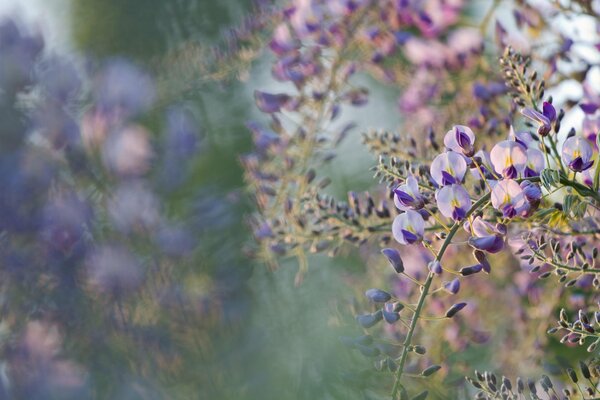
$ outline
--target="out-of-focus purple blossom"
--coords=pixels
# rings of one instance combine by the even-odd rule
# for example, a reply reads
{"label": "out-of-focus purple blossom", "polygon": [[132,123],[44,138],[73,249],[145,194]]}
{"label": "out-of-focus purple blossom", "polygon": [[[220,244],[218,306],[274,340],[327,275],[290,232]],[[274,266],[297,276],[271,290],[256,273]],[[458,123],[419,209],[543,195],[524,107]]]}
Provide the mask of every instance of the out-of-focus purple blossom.
{"label": "out-of-focus purple blossom", "polygon": [[546,136],[550,132],[552,128],[552,124],[556,119],[557,114],[555,109],[553,105],[548,102],[544,102],[543,105],[542,113],[534,109],[530,108],[524,108],[521,112],[524,116],[538,123],[538,134],[541,136]]}
{"label": "out-of-focus purple blossom", "polygon": [[183,257],[189,255],[192,251],[194,249],[195,241],[191,232],[184,227],[179,225],[172,225],[163,224],[157,231],[154,237],[155,241],[159,247],[166,255],[174,257]]}
{"label": "out-of-focus purple blossom", "polygon": [[160,220],[159,203],[155,195],[140,183],[127,182],[117,188],[107,207],[109,216],[112,222],[117,229],[123,232],[141,231],[144,232],[156,227]]}
{"label": "out-of-focus purple blossom", "polygon": [[392,232],[395,240],[404,245],[419,243],[423,238],[425,226],[423,218],[418,212],[409,210],[395,217],[392,227]]}
{"label": "out-of-focus purple blossom", "polygon": [[585,115],[583,120],[582,127],[582,135],[588,140],[593,143],[597,149],[597,139],[600,132],[600,116],[594,117],[589,115]]}
{"label": "out-of-focus purple blossom", "polygon": [[419,190],[417,179],[413,175],[409,175],[406,180],[405,184],[399,186],[394,189],[394,202],[397,208],[404,211],[411,209],[416,210],[421,209],[424,205],[424,199]]}
{"label": "out-of-focus purple blossom", "polygon": [[128,251],[125,247],[117,245],[104,245],[96,248],[89,257],[86,264],[88,281],[92,288],[100,292],[117,296],[127,295],[131,291],[136,289],[142,282],[144,278],[144,272],[141,265],[135,256]]}
{"label": "out-of-focus purple blossom", "polygon": [[44,60],[38,67],[36,74],[43,90],[46,96],[62,104],[66,104],[79,95],[82,83],[77,70],[73,63],[69,62],[62,58],[56,57]]}
{"label": "out-of-focus purple blossom", "polygon": [[122,59],[116,59],[108,62],[95,79],[94,91],[97,106],[104,112],[121,116],[125,118],[145,111],[153,104],[155,96],[155,88],[151,77],[129,62]]}
{"label": "out-of-focus purple blossom", "polygon": [[291,100],[290,96],[286,94],[272,94],[256,90],[254,93],[255,100],[258,108],[263,112],[269,114],[279,112],[289,104]]}
{"label": "out-of-focus purple blossom", "polygon": [[509,90],[503,82],[492,82],[488,83],[476,82],[473,86],[473,95],[482,101],[486,102],[490,100],[494,97],[505,94]]}
{"label": "out-of-focus purple blossom", "polygon": [[464,64],[465,60],[467,60],[469,56],[481,52],[483,47],[483,40],[481,34],[477,28],[461,28],[453,31],[449,34],[447,42],[448,43],[450,63],[459,66]]}
{"label": "out-of-focus purple blossom", "polygon": [[595,168],[597,168],[598,167],[593,167],[581,172],[581,176],[582,182],[586,185],[590,187],[593,187],[594,180],[595,174]]}
{"label": "out-of-focus purple blossom", "polygon": [[496,172],[507,178],[512,179],[517,178],[519,174],[523,171],[527,162],[527,155],[524,146],[515,141],[507,140],[495,144],[490,153],[490,158]]}
{"label": "out-of-focus purple blossom", "polygon": [[592,148],[587,140],[579,136],[575,136],[567,139],[564,143],[562,148],[561,157],[564,163],[572,170],[578,172],[584,171],[592,167],[594,161],[592,160],[593,154]]}
{"label": "out-of-focus purple blossom", "polygon": [[433,159],[430,169],[431,176],[437,184],[441,186],[461,183],[467,170],[467,163],[461,154],[452,151],[448,151],[437,156]]}
{"label": "out-of-focus purple blossom", "polygon": [[446,134],[444,138],[444,144],[446,148],[458,153],[461,153],[470,158],[474,153],[474,149],[475,135],[469,127],[461,125],[456,125],[450,130]]}
{"label": "out-of-focus purple blossom", "polygon": [[86,150],[91,151],[95,151],[101,149],[107,137],[109,132],[117,122],[113,116],[109,114],[100,111],[96,108],[92,108],[83,114],[80,124],[80,128],[83,144]]}
{"label": "out-of-focus purple blossom", "polygon": [[462,220],[470,208],[471,204],[471,200],[469,194],[463,186],[459,184],[451,184],[443,187],[436,192],[436,199],[438,208],[443,215],[456,221]]}
{"label": "out-of-focus purple blossom", "polygon": [[443,68],[446,62],[447,49],[441,42],[434,40],[429,40],[418,38],[411,38],[406,43],[404,47],[404,52],[406,56],[412,64],[419,65],[430,68]]}
{"label": "out-of-focus purple blossom", "polygon": [[12,349],[8,350],[7,371],[11,379],[11,398],[15,397],[31,399],[61,398],[65,399],[88,398],[91,394],[87,383],[86,372],[82,366],[67,358],[61,353],[62,337],[58,325],[42,320],[35,320],[27,323],[17,345]]}
{"label": "out-of-focus purple blossom", "polygon": [[41,233],[44,240],[54,249],[64,252],[70,251],[82,238],[92,217],[92,210],[89,204],[85,203],[75,192],[67,191],[51,199],[44,209]]}
{"label": "out-of-focus purple blossom", "polygon": [[166,120],[166,138],[167,152],[172,156],[184,159],[188,158],[197,153],[200,143],[200,131],[197,122],[194,117],[189,111],[182,107],[175,107],[168,110]]}
{"label": "out-of-focus purple blossom", "polygon": [[273,36],[269,45],[272,51],[279,56],[281,56],[299,47],[299,43],[292,35],[287,24],[281,24],[276,27],[274,31]]}
{"label": "out-of-focus purple blossom", "polygon": [[600,105],[599,104],[589,103],[582,103],[578,105],[580,106],[580,107],[585,114],[594,114],[600,107]]}
{"label": "out-of-focus purple blossom", "polygon": [[72,148],[79,147],[81,137],[78,124],[56,103],[46,103],[36,110],[34,116],[34,133],[38,134],[42,137],[55,149],[62,149],[68,146]]}
{"label": "out-of-focus purple blossom", "polygon": [[503,234],[493,225],[479,217],[474,218],[472,224],[470,224],[470,230],[472,230],[473,236],[469,238],[468,242],[474,248],[492,253],[496,253],[503,249],[504,243]]}
{"label": "out-of-focus purple blossom", "polygon": [[151,161],[153,154],[149,139],[149,132],[143,127],[139,125],[129,125],[122,129],[109,135],[104,144],[103,153],[103,158],[108,168],[116,174],[124,177],[141,176],[149,170]]}
{"label": "out-of-focus purple blossom", "polygon": [[43,38],[38,34],[31,34],[22,30],[12,19],[5,19],[0,22],[0,52],[2,56],[0,59],[0,87],[4,91],[4,95],[11,97],[32,83],[33,74],[31,73],[35,63],[40,55],[44,46]]}
{"label": "out-of-focus purple blossom", "polygon": [[491,194],[491,201],[494,208],[503,213],[504,217],[511,218],[526,212],[529,206],[522,189],[518,182],[512,179],[506,179],[498,182],[493,188]]}

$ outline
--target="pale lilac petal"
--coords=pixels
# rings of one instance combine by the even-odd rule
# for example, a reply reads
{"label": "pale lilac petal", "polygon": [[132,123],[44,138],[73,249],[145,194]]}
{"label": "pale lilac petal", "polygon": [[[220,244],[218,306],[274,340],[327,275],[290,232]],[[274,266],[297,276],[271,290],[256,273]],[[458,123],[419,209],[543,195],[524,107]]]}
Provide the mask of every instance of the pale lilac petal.
{"label": "pale lilac petal", "polygon": [[506,175],[508,169],[512,167],[516,170],[517,173],[521,173],[525,167],[527,160],[526,148],[520,144],[514,141],[505,140],[496,144],[490,153],[490,157],[495,170],[499,174]]}
{"label": "pale lilac petal", "polygon": [[456,220],[464,218],[464,216],[471,206],[471,201],[468,192],[461,185],[455,184],[442,187],[436,194],[436,199],[439,210],[445,216]]}
{"label": "pale lilac petal", "polygon": [[563,145],[561,157],[564,163],[568,165],[572,169],[576,171],[582,171],[591,167],[593,152],[591,145],[582,136],[574,136],[566,140]]}
{"label": "pale lilac petal", "polygon": [[407,233],[414,235],[418,242],[424,235],[425,224],[421,215],[415,211],[410,210],[397,216],[394,220],[392,226],[392,233],[396,241],[404,245],[416,243],[414,241],[410,242]]}
{"label": "pale lilac petal", "polygon": [[448,181],[447,177],[450,176],[456,181],[451,183],[463,182],[462,181],[467,170],[467,164],[463,156],[455,152],[449,151],[436,156],[431,165],[430,172],[437,185],[444,186]]}

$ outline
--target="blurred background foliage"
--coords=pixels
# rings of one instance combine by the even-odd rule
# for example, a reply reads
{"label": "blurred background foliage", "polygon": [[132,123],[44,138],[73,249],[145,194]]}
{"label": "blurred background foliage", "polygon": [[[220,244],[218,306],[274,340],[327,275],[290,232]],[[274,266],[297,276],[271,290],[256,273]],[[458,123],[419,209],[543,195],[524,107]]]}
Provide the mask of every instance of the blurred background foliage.
{"label": "blurred background foliage", "polygon": [[[168,390],[176,398],[187,398],[190,388],[202,399],[291,399],[364,398],[342,380],[350,365],[358,363],[360,370],[371,367],[367,359],[352,356],[337,338],[349,327],[355,329],[346,304],[353,294],[343,281],[351,273],[356,280],[365,274],[361,263],[355,256],[334,262],[322,256],[311,262],[315,267],[301,286],[294,286],[296,266],[284,265],[276,271],[270,271],[263,265],[257,265],[243,252],[251,237],[244,215],[250,210],[250,201],[243,189],[242,171],[237,157],[251,150],[251,138],[245,123],[257,115],[248,84],[265,78],[268,54],[263,54],[252,69],[246,82],[206,83],[196,90],[180,94],[172,100],[184,103],[197,117],[203,132],[202,152],[194,162],[193,172],[182,188],[168,195],[172,213],[200,219],[206,226],[203,236],[192,238],[200,243],[201,250],[195,257],[186,280],[211,297],[218,297],[219,308],[215,319],[195,329],[202,329],[200,349],[189,349],[191,371],[176,379]],[[78,0],[72,2],[71,20],[73,39],[77,50],[96,59],[125,57],[151,68],[169,52],[190,44],[223,45],[223,38],[229,29],[238,26],[254,6],[250,1],[236,0],[211,1],[197,0]],[[370,178],[368,167],[371,160],[364,155],[362,164],[353,162],[352,170],[337,177],[335,191],[345,193],[344,181],[358,183],[350,177],[360,171],[365,181]],[[345,311],[346,315],[335,315],[336,307]],[[169,73],[155,66],[154,74]],[[113,362],[121,362],[116,355]]]}

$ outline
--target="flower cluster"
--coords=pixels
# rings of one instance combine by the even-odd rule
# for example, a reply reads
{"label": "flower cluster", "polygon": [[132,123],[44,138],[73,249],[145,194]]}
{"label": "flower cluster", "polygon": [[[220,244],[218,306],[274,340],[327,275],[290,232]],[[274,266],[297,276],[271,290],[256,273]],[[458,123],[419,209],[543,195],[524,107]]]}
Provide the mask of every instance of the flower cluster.
{"label": "flower cluster", "polygon": [[[597,289],[594,247],[598,235],[597,212],[600,205],[597,132],[600,107],[591,71],[593,63],[573,50],[586,40],[561,30],[555,8],[539,9],[525,2],[516,2],[511,14],[518,29],[510,33],[500,21],[489,38],[489,26],[501,2],[494,2],[480,21],[467,27],[460,23],[471,11],[465,2],[428,1],[424,2],[340,2],[298,1],[283,12],[283,22],[275,31],[270,47],[277,57],[272,70],[275,80],[292,83],[298,93],[255,93],[256,106],[272,120],[268,129],[251,124],[257,151],[244,159],[248,181],[256,194],[260,210],[255,222],[256,236],[261,242],[262,255],[297,256],[304,271],[307,262],[302,249],[318,252],[328,249],[333,256],[344,242],[358,244],[366,255],[372,249],[368,244],[379,243],[395,272],[386,289],[373,288],[365,291],[370,310],[355,317],[365,331],[384,321],[386,334],[399,342],[393,350],[366,333],[345,343],[376,361],[376,370],[388,369],[395,375],[391,398],[403,397],[414,385],[405,383],[405,376],[430,376],[441,368],[425,356],[427,335],[419,333],[420,322],[455,319],[458,326],[464,313],[478,304],[458,297],[469,283],[481,278],[481,272],[497,274],[494,261],[507,255],[507,244],[518,238],[520,245],[511,251],[526,265],[512,280],[522,304],[541,302],[540,278],[556,275],[565,288]],[[380,158],[374,175],[386,184],[389,197],[367,194],[364,200],[350,191],[347,203],[322,192],[330,181],[320,176],[322,163],[332,160],[335,148],[355,124],[336,124],[342,105],[363,106],[367,101],[367,89],[353,86],[349,79],[358,72],[366,72],[385,84],[400,88],[399,105],[402,120],[397,134],[373,129],[363,135],[363,143]],[[565,101],[557,87],[568,78],[570,68],[578,71],[584,97]],[[544,41],[525,36],[532,30],[544,30],[542,37],[558,38],[547,52],[535,52]],[[562,11],[571,18],[593,15],[595,9],[582,5]],[[572,114],[584,111],[582,127],[573,123]],[[472,337],[484,343],[490,336],[472,332]],[[569,234],[581,235],[569,245]],[[425,398],[428,393],[422,392],[415,398]],[[499,396],[511,392],[501,388]],[[382,199],[376,208],[374,198]]]}

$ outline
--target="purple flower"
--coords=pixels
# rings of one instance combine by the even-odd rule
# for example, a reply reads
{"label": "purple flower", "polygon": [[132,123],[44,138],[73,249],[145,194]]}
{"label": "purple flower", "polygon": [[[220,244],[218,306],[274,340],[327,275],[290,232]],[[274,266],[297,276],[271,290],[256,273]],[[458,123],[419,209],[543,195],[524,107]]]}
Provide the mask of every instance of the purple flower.
{"label": "purple flower", "polygon": [[521,112],[524,116],[538,123],[538,134],[541,136],[545,136],[549,133],[551,129],[551,125],[556,119],[556,111],[552,104],[548,102],[543,102],[543,112],[541,113],[531,108],[524,108]]}
{"label": "purple flower", "polygon": [[581,103],[579,106],[585,114],[594,114],[600,107],[600,105],[592,103]]}
{"label": "purple flower", "polygon": [[530,144],[534,142],[532,135],[528,132],[524,131],[518,132],[517,133],[511,125],[509,132],[509,140],[514,141],[522,145],[526,148],[529,147]]}
{"label": "purple flower", "polygon": [[471,173],[475,178],[480,179],[481,176],[478,170],[480,168],[484,176],[488,179],[496,179],[492,173],[493,169],[491,159],[488,151],[480,150],[474,155],[473,160],[474,162],[471,167]]}
{"label": "purple flower", "polygon": [[464,158],[458,153],[449,151],[436,156],[431,165],[430,170],[432,177],[438,185],[442,186],[461,183],[467,170],[467,164]]}
{"label": "purple flower", "polygon": [[256,90],[254,93],[255,100],[258,108],[265,113],[270,114],[278,112],[289,103],[291,99],[289,95],[285,94],[272,94]]}
{"label": "purple flower", "polygon": [[153,103],[155,98],[156,91],[151,77],[140,70],[135,66],[124,60],[119,59],[111,61],[96,78],[95,83],[95,89],[96,101],[100,109],[126,115],[135,114],[148,110]]}
{"label": "purple flower", "polygon": [[394,269],[397,273],[402,273],[404,270],[404,265],[402,259],[398,250],[390,248],[385,248],[381,251],[387,258],[389,262]]}
{"label": "purple flower", "polygon": [[404,245],[413,244],[422,240],[424,233],[425,224],[421,215],[415,211],[409,210],[404,213],[399,215],[393,220],[392,231],[395,240]]}
{"label": "purple flower", "polygon": [[290,32],[289,28],[287,24],[280,24],[274,31],[272,39],[269,46],[272,51],[279,56],[281,56],[297,48],[299,44],[298,41],[293,38]]}
{"label": "purple flower", "polygon": [[523,177],[534,177],[539,176],[540,172],[545,168],[545,161],[543,153],[539,149],[530,148],[526,150],[527,159],[523,173]]}
{"label": "purple flower", "polygon": [[581,177],[584,184],[590,187],[593,187],[593,185],[595,174],[595,168],[591,168],[586,170],[581,173]]}
{"label": "purple flower", "polygon": [[592,160],[593,152],[592,148],[588,142],[583,138],[579,136],[568,138],[563,144],[561,157],[564,163],[568,165],[571,170],[578,172],[585,171],[592,166],[594,161]]}
{"label": "purple flower", "polygon": [[540,186],[536,184],[529,181],[523,181],[520,185],[523,190],[524,195],[529,204],[529,208],[524,216],[528,216],[532,214],[538,207],[541,201],[542,196],[542,192]]}
{"label": "purple flower", "polygon": [[471,228],[473,235],[468,241],[471,246],[477,249],[494,253],[499,252],[504,246],[503,234],[493,225],[478,216],[472,221]]}
{"label": "purple flower", "polygon": [[517,178],[520,172],[524,170],[527,160],[526,148],[522,145],[515,141],[507,140],[495,144],[490,154],[491,161],[496,172],[507,178],[512,179]]}
{"label": "purple flower", "polygon": [[474,152],[474,146],[475,136],[470,128],[466,126],[460,125],[456,125],[450,130],[446,134],[444,138],[444,145],[449,149],[455,152],[464,154],[465,156],[469,157],[473,156]]}
{"label": "purple flower", "polygon": [[588,140],[597,145],[596,141],[597,141],[598,134],[600,131],[600,116],[596,117],[593,117],[589,115],[585,115],[582,126],[582,135]]}
{"label": "purple flower", "polygon": [[517,215],[520,215],[528,210],[528,204],[522,189],[518,182],[509,178],[498,182],[492,189],[491,198],[492,204],[495,209],[502,212],[505,217],[511,218]]}
{"label": "purple flower", "polygon": [[443,284],[444,290],[451,294],[456,294],[459,292],[460,288],[460,279],[456,278],[449,282],[446,282]]}
{"label": "purple flower", "polygon": [[436,259],[428,263],[428,269],[433,273],[437,275],[441,275],[443,271],[443,269],[439,260]]}
{"label": "purple flower", "polygon": [[394,202],[397,208],[404,211],[412,209],[421,209],[424,204],[423,196],[420,194],[417,180],[413,175],[409,175],[406,180],[405,184],[397,187],[394,191]]}
{"label": "purple flower", "polygon": [[445,186],[436,192],[436,199],[439,210],[443,215],[456,221],[463,219],[471,206],[471,200],[469,194],[464,188],[464,187],[458,184],[454,184]]}

